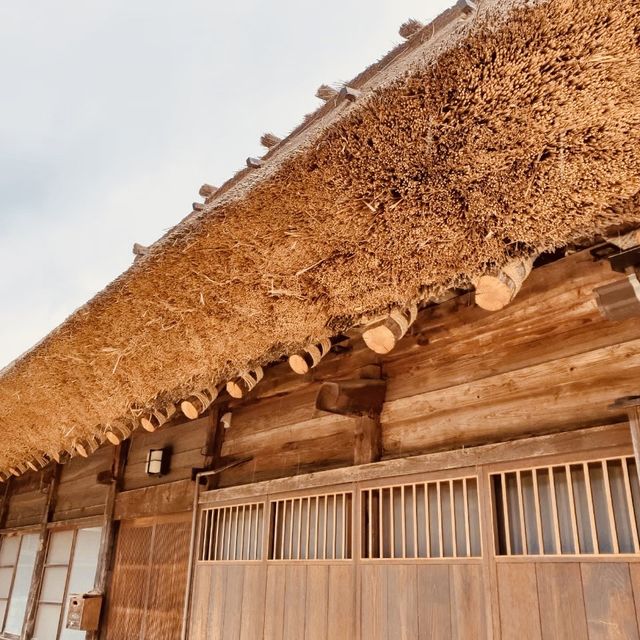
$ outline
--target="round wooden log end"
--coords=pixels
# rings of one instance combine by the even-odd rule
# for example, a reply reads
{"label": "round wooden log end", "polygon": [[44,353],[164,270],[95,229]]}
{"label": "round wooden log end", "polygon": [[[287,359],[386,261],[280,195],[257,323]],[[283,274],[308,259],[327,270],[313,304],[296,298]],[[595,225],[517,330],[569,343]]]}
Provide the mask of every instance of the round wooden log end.
{"label": "round wooden log end", "polygon": [[77,443],[75,448],[78,454],[82,457],[87,458],[89,454],[87,449],[84,444],[80,443]]}
{"label": "round wooden log end", "polygon": [[477,305],[483,309],[490,311],[497,311],[502,309],[512,301],[514,293],[513,289],[505,279],[498,276],[488,275],[483,275],[478,280],[476,286],[475,301]]}
{"label": "round wooden log end", "polygon": [[240,384],[235,380],[227,382],[226,387],[227,391],[231,397],[238,399],[243,398],[244,392]]}
{"label": "round wooden log end", "polygon": [[119,434],[111,430],[106,432],[106,439],[112,444],[117,446],[118,445],[122,442],[123,438],[121,438]]}
{"label": "round wooden log end", "polygon": [[143,429],[149,432],[153,432],[156,430],[156,426],[153,424],[152,419],[148,416],[144,416],[146,417],[141,418],[141,425]]}
{"label": "round wooden log end", "polygon": [[195,405],[194,401],[188,399],[181,402],[181,409],[184,415],[188,418],[192,420],[197,418],[199,414],[198,409]]}
{"label": "round wooden log end", "polygon": [[381,325],[364,331],[362,335],[365,343],[372,351],[381,355],[389,353],[395,347],[397,340],[390,328],[384,325]]}
{"label": "round wooden log end", "polygon": [[289,364],[292,370],[299,375],[303,375],[309,372],[309,367],[305,360],[303,356],[299,354],[294,354],[289,357]]}

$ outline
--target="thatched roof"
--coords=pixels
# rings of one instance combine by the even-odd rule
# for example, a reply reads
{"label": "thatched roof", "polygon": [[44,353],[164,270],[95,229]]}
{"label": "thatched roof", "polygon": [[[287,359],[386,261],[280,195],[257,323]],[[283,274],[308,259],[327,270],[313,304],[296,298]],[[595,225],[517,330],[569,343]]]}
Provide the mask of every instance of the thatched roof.
{"label": "thatched roof", "polygon": [[632,205],[640,190],[640,4],[635,0],[552,0],[537,3],[486,1],[470,16],[426,26],[408,42],[350,84],[362,92],[355,102],[333,98],[291,136],[271,149],[260,168],[244,171],[219,190],[204,211],[179,225],[127,271],[0,376],[0,470],[39,451],[51,452],[70,446],[75,438],[102,430],[109,422],[160,401],[177,400],[206,383],[223,381],[252,364],[266,363],[294,351],[309,340],[342,332],[368,314],[470,282],[489,266],[503,264],[513,255],[562,246],[578,238],[594,236],[611,225],[640,222],[640,213]]}

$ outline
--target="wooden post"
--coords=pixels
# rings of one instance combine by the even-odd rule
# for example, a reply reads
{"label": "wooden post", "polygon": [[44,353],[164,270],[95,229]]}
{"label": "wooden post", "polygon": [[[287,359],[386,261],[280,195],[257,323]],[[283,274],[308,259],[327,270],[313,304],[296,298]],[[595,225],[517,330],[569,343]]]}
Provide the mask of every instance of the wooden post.
{"label": "wooden post", "polygon": [[[53,515],[62,466],[56,463],[49,472],[51,474],[47,491],[47,497],[40,525],[39,538],[39,544],[35,560],[27,603],[24,623],[21,638],[23,640],[31,638],[34,629],[37,610],[38,598],[43,578],[47,552],[48,532],[47,526]],[[48,472],[43,469],[43,474]]]}
{"label": "wooden post", "polygon": [[11,497],[11,491],[13,483],[13,476],[10,475],[3,483],[3,489],[2,500],[0,503],[0,531],[5,527],[9,509],[9,504]]}
{"label": "wooden post", "polygon": [[[207,434],[207,455],[205,459],[205,467],[213,470],[220,459],[222,447],[226,431],[223,424],[220,420],[220,416],[226,411],[219,404],[211,408],[209,412],[209,418]],[[216,474],[207,477],[207,490],[218,488],[220,475]]]}
{"label": "wooden post", "polygon": [[628,396],[617,399],[609,408],[614,410],[622,408],[626,409],[629,421],[629,425],[637,471],[640,476],[640,396]]}
{"label": "wooden post", "polygon": [[354,448],[354,465],[360,465],[378,461],[382,453],[382,441],[379,415],[371,416],[367,415],[356,418]]}
{"label": "wooden post", "polygon": [[[107,595],[112,567],[112,562],[117,526],[114,516],[116,498],[122,486],[129,448],[131,440],[126,439],[114,448],[114,455],[112,469],[112,480],[107,493],[103,518],[103,526],[101,536],[94,588],[104,594],[103,603],[107,601]],[[101,621],[98,631],[87,632],[86,640],[96,640],[104,635],[102,629],[105,625],[106,617],[105,612],[106,608],[103,604],[103,609],[101,613]]]}

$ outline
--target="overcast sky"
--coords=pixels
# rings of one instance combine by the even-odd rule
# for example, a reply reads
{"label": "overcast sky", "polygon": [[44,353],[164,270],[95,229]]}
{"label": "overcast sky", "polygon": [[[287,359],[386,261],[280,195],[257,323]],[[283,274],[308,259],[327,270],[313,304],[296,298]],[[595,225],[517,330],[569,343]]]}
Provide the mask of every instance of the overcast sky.
{"label": "overcast sky", "polygon": [[0,2],[0,368],[29,348],[130,265],[132,243],[150,244],[188,213],[202,183],[220,184],[243,166],[246,156],[263,154],[258,138],[265,130],[284,136],[321,103],[313,95],[320,84],[347,81],[398,43],[397,27],[410,16],[427,22],[454,2],[450,0],[279,0],[205,1],[195,0],[37,0]]}

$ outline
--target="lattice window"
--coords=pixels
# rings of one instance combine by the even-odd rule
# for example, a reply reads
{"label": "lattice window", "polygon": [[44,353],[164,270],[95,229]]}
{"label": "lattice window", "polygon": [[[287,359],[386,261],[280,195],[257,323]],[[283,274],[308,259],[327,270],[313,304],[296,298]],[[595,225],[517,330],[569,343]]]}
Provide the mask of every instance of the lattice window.
{"label": "lattice window", "polygon": [[460,478],[371,488],[362,490],[362,558],[367,559],[477,557],[481,555],[481,542],[477,479],[473,477]]}
{"label": "lattice window", "polygon": [[263,556],[262,544],[264,527],[264,503],[252,503],[206,509],[202,512],[199,557],[199,561],[240,561],[261,560]]}
{"label": "lattice window", "polygon": [[269,553],[269,560],[346,560],[352,558],[352,492],[340,492],[270,501],[270,520],[271,518]]}
{"label": "lattice window", "polygon": [[496,515],[498,555],[562,555],[639,553],[638,531],[640,526],[638,518],[640,507],[640,489],[634,457],[621,457],[583,462],[524,469],[491,474]]}

